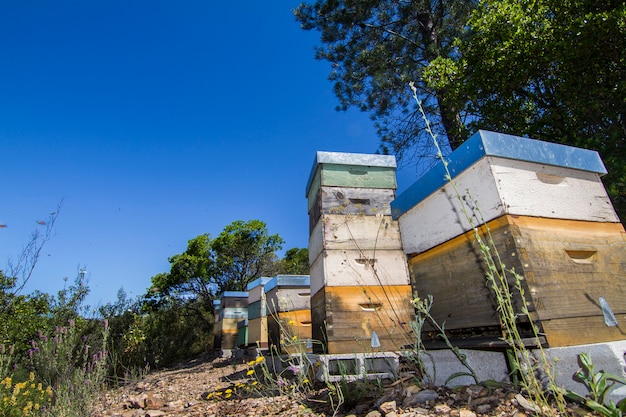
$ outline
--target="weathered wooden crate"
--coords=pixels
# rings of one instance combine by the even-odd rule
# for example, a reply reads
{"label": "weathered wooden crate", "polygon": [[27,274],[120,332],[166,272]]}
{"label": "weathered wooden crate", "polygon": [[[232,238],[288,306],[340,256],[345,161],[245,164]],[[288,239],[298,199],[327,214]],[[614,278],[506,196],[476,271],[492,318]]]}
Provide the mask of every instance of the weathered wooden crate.
{"label": "weathered wooden crate", "polygon": [[244,320],[238,318],[225,318],[221,320],[221,349],[233,349],[237,347],[238,339],[238,323]]}
{"label": "weathered wooden crate", "polygon": [[387,250],[402,250],[402,245],[398,223],[389,216],[341,215],[329,214],[323,216],[311,233],[309,240],[309,261],[311,265],[324,250],[366,250],[370,251]]}
{"label": "weathered wooden crate", "polygon": [[[340,354],[344,353],[397,351],[414,342],[410,322],[414,320],[414,311],[411,303],[412,297],[411,285],[375,286],[354,286],[324,287],[312,297],[311,320],[313,324],[312,335],[314,340],[323,342],[313,344],[315,353]],[[373,339],[379,341],[379,346],[372,347]]]}
{"label": "weathered wooden crate", "polygon": [[221,294],[220,300],[220,309],[231,308],[246,308],[248,304],[248,293],[241,291],[226,291]]}
{"label": "weathered wooden crate", "polygon": [[264,297],[265,291],[264,287],[266,283],[272,279],[271,277],[261,277],[251,282],[247,285],[246,289],[248,293],[248,305],[258,301],[264,301]]}
{"label": "weathered wooden crate", "polygon": [[[528,306],[547,346],[556,347],[621,340],[626,333],[626,246],[626,236],[622,224],[572,220],[552,219],[506,215],[487,223],[495,245],[507,269],[512,268],[521,276]],[[430,294],[434,299],[431,313],[439,323],[443,323],[451,337],[465,338],[464,346],[494,346],[501,335],[495,300],[486,285],[485,268],[481,253],[472,231],[457,237],[411,258],[409,264],[415,293],[423,298]],[[606,299],[618,320],[618,326],[606,326],[598,297]],[[525,337],[533,337],[522,316],[519,323]],[[516,304],[520,308],[522,299],[517,295]]]}
{"label": "weathered wooden crate", "polygon": [[382,189],[397,189],[395,173],[396,167],[395,156],[329,152],[318,151],[307,183],[306,192],[308,203],[308,211],[310,212],[315,203],[320,187],[340,187]]}
{"label": "weathered wooden crate", "polygon": [[350,286],[358,287],[369,286],[409,285],[410,282],[406,256],[402,250],[371,250],[331,250],[325,251],[317,257],[310,268],[311,284],[311,294],[316,295],[323,287]]}
{"label": "weathered wooden crate", "polygon": [[261,317],[254,319],[248,319],[248,339],[249,345],[257,347],[264,349],[268,347],[268,317]]}
{"label": "weathered wooden crate", "polygon": [[395,199],[395,189],[337,187],[320,186],[309,210],[309,232],[313,231],[322,214],[333,214],[374,216],[379,215],[387,216],[391,214],[390,202]]}
{"label": "weathered wooden crate", "polygon": [[267,306],[267,314],[270,315],[279,312],[310,309],[310,275],[277,275],[265,285],[265,295]]}
{"label": "weathered wooden crate", "polygon": [[244,347],[248,345],[248,320],[243,320],[238,323],[237,328],[237,347]]}
{"label": "weathered wooden crate", "polygon": [[279,352],[292,354],[297,353],[312,352],[311,313],[311,309],[304,309],[280,312],[276,312],[268,316],[268,338],[269,344],[274,346]]}
{"label": "weathered wooden crate", "polygon": [[[597,152],[572,147],[490,132],[480,131],[451,154],[448,164],[456,189],[467,203],[467,212],[473,220],[474,225],[495,219],[506,214],[561,219],[601,222],[620,222],[600,179],[606,172]],[[446,179],[443,166],[441,162],[391,203],[393,217],[399,220],[404,249],[407,254],[418,254],[472,229],[459,201],[455,190]]]}
{"label": "weathered wooden crate", "polygon": [[214,340],[213,345],[215,350],[220,350],[221,348],[222,337],[221,332],[222,328],[221,324],[221,320],[217,319],[216,319],[213,326],[213,330]]}
{"label": "weathered wooden crate", "polygon": [[267,316],[267,312],[265,300],[261,301],[257,301],[252,303],[248,305],[247,316],[249,320],[256,319]]}

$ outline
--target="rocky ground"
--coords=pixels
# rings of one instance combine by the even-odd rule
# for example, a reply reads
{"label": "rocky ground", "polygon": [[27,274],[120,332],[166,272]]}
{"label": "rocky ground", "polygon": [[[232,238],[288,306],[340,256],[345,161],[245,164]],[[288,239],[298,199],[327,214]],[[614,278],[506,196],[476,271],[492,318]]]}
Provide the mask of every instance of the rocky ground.
{"label": "rocky ground", "polygon": [[[347,399],[351,403],[338,408],[332,408],[328,400],[328,392],[323,384],[308,397],[295,398],[288,396],[267,396],[247,398],[230,394],[228,399],[208,394],[224,391],[225,387],[238,383],[248,383],[250,378],[246,375],[249,368],[244,358],[238,360],[219,358],[193,361],[178,367],[151,373],[141,380],[107,392],[105,398],[94,405],[93,417],[175,417],[276,416],[317,416],[416,417],[436,416],[441,417],[475,417],[479,416],[522,417],[535,415],[532,405],[520,394],[507,387],[486,387],[478,385],[453,389],[442,387],[420,388],[414,384],[414,379],[409,375],[396,381],[385,381],[380,384],[372,384],[354,392]],[[568,414],[574,416],[590,416],[594,415],[572,404]]]}

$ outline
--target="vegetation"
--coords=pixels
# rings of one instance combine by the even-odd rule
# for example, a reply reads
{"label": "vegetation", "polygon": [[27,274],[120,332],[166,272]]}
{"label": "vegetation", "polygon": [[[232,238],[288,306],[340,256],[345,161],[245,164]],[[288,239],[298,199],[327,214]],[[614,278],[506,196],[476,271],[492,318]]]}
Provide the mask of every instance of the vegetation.
{"label": "vegetation", "polygon": [[394,153],[406,163],[429,164],[437,157],[417,107],[406,98],[406,85],[412,80],[434,132],[439,136],[444,154],[454,149],[476,129],[486,129],[597,150],[605,161],[609,174],[605,179],[608,191],[623,222],[626,218],[626,169],[624,165],[626,129],[626,82],[626,5],[620,1],[575,0],[566,2],[555,0],[492,0],[470,1],[421,0],[412,2],[319,0],[313,4],[302,4],[293,12],[305,30],[318,29],[321,35],[321,46],[317,48],[316,57],[332,64],[330,75],[341,109],[354,106],[373,115],[382,142],[381,151]]}

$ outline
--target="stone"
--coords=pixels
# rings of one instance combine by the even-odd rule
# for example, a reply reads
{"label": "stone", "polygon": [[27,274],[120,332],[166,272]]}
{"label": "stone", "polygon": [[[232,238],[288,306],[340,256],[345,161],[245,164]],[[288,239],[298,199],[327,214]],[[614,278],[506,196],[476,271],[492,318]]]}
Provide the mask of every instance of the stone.
{"label": "stone", "polygon": [[386,415],[392,412],[396,412],[397,406],[396,401],[390,401],[388,402],[382,403],[379,407],[380,411]]}
{"label": "stone", "polygon": [[437,404],[436,406],[435,404],[434,411],[438,414],[446,414],[450,413],[451,409],[447,404]]}
{"label": "stone", "polygon": [[476,413],[473,412],[473,411],[466,409],[463,409],[459,410],[459,417],[476,417]]}
{"label": "stone", "polygon": [[373,410],[366,414],[366,417],[382,417],[382,414],[377,410]]}
{"label": "stone", "polygon": [[490,404],[483,404],[476,407],[476,412],[480,414],[485,414],[492,410],[490,409],[492,408]]}

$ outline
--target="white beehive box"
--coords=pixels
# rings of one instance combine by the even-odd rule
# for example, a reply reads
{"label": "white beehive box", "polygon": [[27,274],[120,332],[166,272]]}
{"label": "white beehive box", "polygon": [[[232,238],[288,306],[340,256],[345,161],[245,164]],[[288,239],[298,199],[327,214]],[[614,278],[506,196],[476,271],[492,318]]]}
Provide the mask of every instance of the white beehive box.
{"label": "white beehive box", "polygon": [[402,250],[400,235],[399,224],[389,216],[342,215],[338,214],[327,214],[322,216],[311,233],[309,240],[309,263],[313,264],[316,258],[325,250]]}
{"label": "white beehive box", "polygon": [[356,287],[367,286],[389,286],[406,285],[410,283],[406,256],[402,250],[339,250],[325,251],[315,260],[310,269],[311,281],[311,294],[314,295],[325,286],[352,286]]}
{"label": "white beehive box", "polygon": [[452,184],[446,178],[441,162],[391,203],[393,217],[399,220],[404,250],[408,255],[420,253],[473,229],[462,210],[462,205],[457,196],[456,190],[467,203],[468,211],[476,226],[504,215],[514,215],[600,222],[619,222],[600,177],[607,172],[597,152],[556,144],[485,131],[479,131],[450,155],[448,164],[452,177]]}

